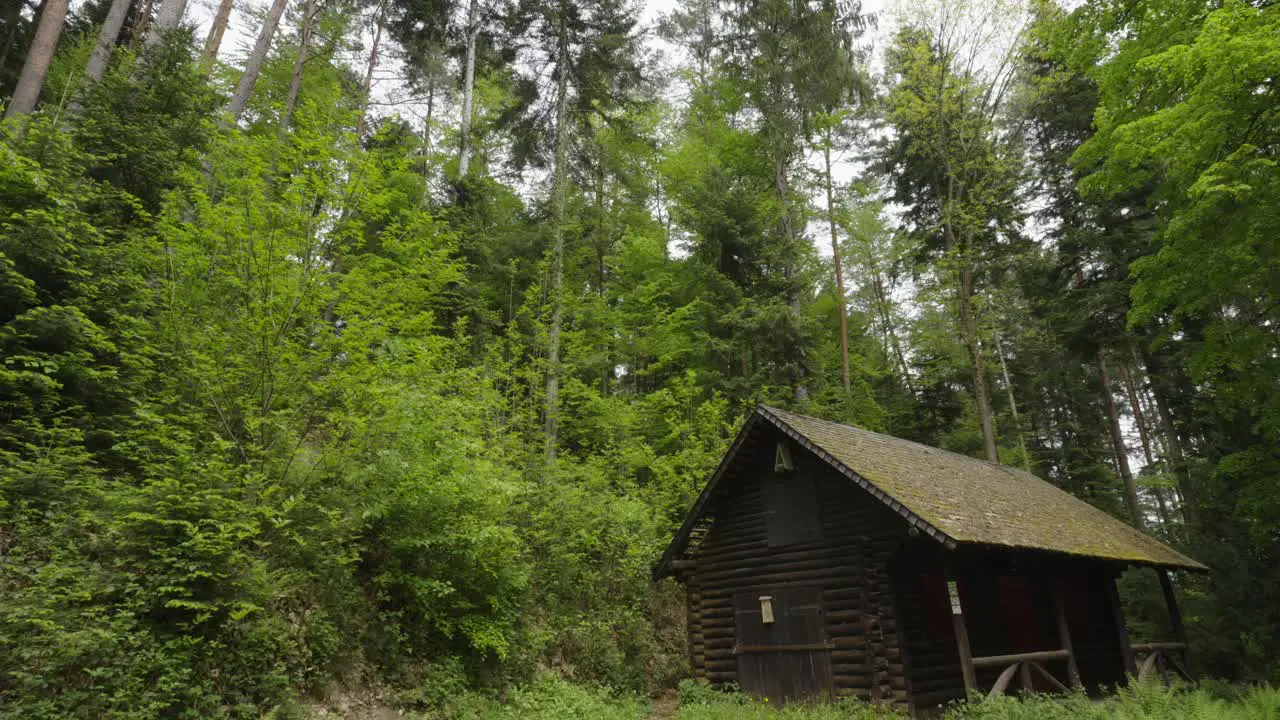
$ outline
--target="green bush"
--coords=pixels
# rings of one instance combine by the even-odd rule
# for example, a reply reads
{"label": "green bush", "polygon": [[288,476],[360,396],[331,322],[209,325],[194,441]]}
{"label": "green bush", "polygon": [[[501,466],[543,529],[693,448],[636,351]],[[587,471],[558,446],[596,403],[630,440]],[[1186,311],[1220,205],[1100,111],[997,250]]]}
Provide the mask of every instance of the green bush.
{"label": "green bush", "polygon": [[[1272,720],[1280,717],[1280,690],[1264,687],[1231,686],[1213,683],[1194,690],[1170,689],[1150,684],[1122,689],[1100,701],[1082,695],[1062,696],[1004,696],[968,703],[959,703],[948,709],[944,716],[946,720]],[[738,693],[721,691],[686,680],[680,687],[679,720],[842,720],[906,718],[884,708],[852,701],[828,704],[792,704],[780,709]]]}
{"label": "green bush", "polygon": [[857,720],[898,717],[896,713],[885,708],[862,702],[848,700],[832,703],[791,703],[780,709],[766,702],[756,700],[740,693],[715,689],[700,683],[687,680],[680,683],[680,720]]}
{"label": "green bush", "polygon": [[1025,698],[1007,696],[956,706],[945,715],[948,720],[1161,720],[1178,718],[1213,720],[1269,720],[1280,717],[1280,691],[1265,687],[1251,688],[1224,693],[1219,686],[1197,690],[1168,689],[1152,683],[1122,689],[1099,702],[1082,695],[1068,697],[1036,696]]}
{"label": "green bush", "polygon": [[608,691],[570,683],[559,679],[547,678],[525,687],[514,690],[505,699],[473,693],[462,696],[448,707],[434,715],[427,715],[432,720],[639,720],[649,717],[649,709],[646,703],[634,696],[616,695]]}

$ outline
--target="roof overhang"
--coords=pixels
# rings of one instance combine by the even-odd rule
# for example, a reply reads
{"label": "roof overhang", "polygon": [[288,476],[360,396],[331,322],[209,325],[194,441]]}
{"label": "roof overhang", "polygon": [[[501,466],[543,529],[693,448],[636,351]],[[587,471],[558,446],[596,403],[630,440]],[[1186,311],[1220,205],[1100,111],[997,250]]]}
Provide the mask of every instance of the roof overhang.
{"label": "roof overhang", "polygon": [[749,437],[763,426],[775,429],[817,457],[902,518],[909,527],[939,543],[948,550],[955,550],[960,547],[978,549],[1035,550],[1068,559],[1104,561],[1121,566],[1132,566],[1201,572],[1207,572],[1208,568],[1202,565],[1165,564],[1139,560],[1127,560],[1017,546],[991,545],[987,543],[958,540],[930,523],[809,439],[765,406],[758,406],[739,431],[733,442],[701,492],[681,526],[652,570],[654,581],[677,573],[677,563],[687,550],[693,532],[707,510],[707,506]]}
{"label": "roof overhang", "polygon": [[757,408],[746,422],[694,504],[681,527],[652,571],[653,580],[659,580],[674,573],[673,563],[685,552],[694,528],[705,512],[707,504],[746,440],[762,422],[773,427],[822,460],[904,519],[908,525],[940,543],[948,549],[955,549],[958,545],[955,540],[914,513],[899,502],[806,438],[767,408],[762,406]]}

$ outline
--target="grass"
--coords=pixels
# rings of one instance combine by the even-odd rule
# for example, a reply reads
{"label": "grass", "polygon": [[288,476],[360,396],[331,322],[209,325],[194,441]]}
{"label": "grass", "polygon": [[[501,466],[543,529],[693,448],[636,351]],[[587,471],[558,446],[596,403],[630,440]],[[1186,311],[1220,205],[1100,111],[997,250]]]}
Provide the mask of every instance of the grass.
{"label": "grass", "polygon": [[690,681],[684,681],[680,688],[680,707],[677,720],[868,720],[906,717],[868,704],[854,701],[817,704],[794,704],[778,709],[767,703],[756,701],[742,694],[721,692]]}
{"label": "grass", "polygon": [[500,698],[469,692],[457,697],[439,712],[425,716],[431,720],[546,720],[643,720],[650,717],[649,703],[639,697],[615,694],[608,691],[570,683],[559,679],[545,679],[514,691]]}
{"label": "grass", "polygon": [[[945,712],[944,720],[1280,720],[1280,690],[1266,687],[1253,688],[1207,683],[1194,690],[1171,690],[1152,685],[1123,689],[1099,702],[1082,696],[1059,697],[1045,696],[1018,697],[1010,696],[956,705]],[[499,698],[470,694],[460,695],[443,711],[425,716],[431,720],[649,720],[653,715],[649,703],[639,698],[547,678]],[[687,682],[681,686],[680,708],[672,720],[906,720],[906,716],[863,703],[795,704],[780,709],[739,694],[719,692]]]}
{"label": "grass", "polygon": [[[1280,690],[1264,687],[1253,688],[1207,683],[1195,690],[1172,690],[1156,685],[1143,685],[1122,689],[1099,702],[1083,695],[1018,697],[1006,696],[975,702],[957,704],[945,712],[946,720],[1280,720]],[[678,720],[866,720],[886,720],[907,717],[860,703],[800,706],[777,709],[741,696],[685,686]]]}
{"label": "grass", "polygon": [[1280,720],[1280,690],[1263,687],[1249,689],[1207,683],[1203,688],[1192,690],[1169,690],[1157,685],[1136,686],[1122,689],[1099,703],[1082,696],[1064,698],[1038,697],[1024,699],[1005,697],[958,707],[947,713],[947,720],[1153,720],[1176,719],[1199,720]]}

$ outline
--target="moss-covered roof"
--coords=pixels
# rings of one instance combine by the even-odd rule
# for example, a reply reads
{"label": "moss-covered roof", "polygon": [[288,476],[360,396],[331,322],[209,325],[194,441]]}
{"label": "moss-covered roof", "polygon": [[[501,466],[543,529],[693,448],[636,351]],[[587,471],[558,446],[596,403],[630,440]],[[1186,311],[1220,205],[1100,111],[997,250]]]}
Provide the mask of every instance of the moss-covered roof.
{"label": "moss-covered roof", "polygon": [[1034,549],[1153,566],[1205,570],[1205,566],[1030,473],[886,435],[763,406],[757,412],[845,474],[871,485],[867,489],[891,505],[900,504],[903,516],[943,541]]}

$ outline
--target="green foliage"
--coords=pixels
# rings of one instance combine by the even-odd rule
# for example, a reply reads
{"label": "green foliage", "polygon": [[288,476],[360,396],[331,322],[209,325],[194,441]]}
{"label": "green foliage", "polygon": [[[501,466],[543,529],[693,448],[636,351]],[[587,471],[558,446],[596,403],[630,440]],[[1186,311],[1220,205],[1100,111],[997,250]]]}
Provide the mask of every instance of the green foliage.
{"label": "green foliage", "polygon": [[758,720],[857,720],[902,717],[883,709],[855,701],[811,705],[791,704],[778,708],[767,703],[744,700],[723,700],[691,705],[682,704],[678,717],[682,720],[733,720],[737,719]]}
{"label": "green foliage", "polygon": [[878,718],[897,717],[893,712],[867,703],[849,700],[823,703],[790,703],[780,708],[764,699],[754,699],[730,690],[714,689],[702,683],[686,680],[679,685],[679,711],[677,717],[681,720],[728,720],[734,718],[749,718],[755,720],[802,720],[808,718],[819,720]]}
{"label": "green foliage", "polygon": [[[1163,720],[1171,718],[1198,718],[1230,720],[1258,720],[1271,717],[1280,709],[1280,692],[1267,687],[1245,688],[1210,684],[1197,690],[1169,689],[1156,685],[1141,685],[1123,689],[1101,701],[1081,695],[1064,697],[1007,695],[952,705],[942,715],[949,720],[1000,720],[1120,718],[1127,720]],[[683,720],[714,720],[733,718],[787,719],[882,718],[906,717],[865,703],[850,702],[814,705],[790,704],[781,709],[736,694],[717,691],[691,682],[682,685],[679,718]]]}
{"label": "green foliage", "polygon": [[1078,694],[1064,699],[1043,697],[1024,699],[1006,696],[976,703],[970,703],[948,711],[945,717],[957,720],[1018,720],[1033,718],[1057,718],[1086,719],[1121,718],[1127,720],[1155,720],[1161,718],[1207,718],[1229,720],[1254,720],[1273,716],[1280,708],[1280,693],[1270,688],[1256,688],[1231,692],[1229,697],[1220,697],[1212,690],[1178,691],[1152,685],[1141,685],[1124,689],[1100,702]]}
{"label": "green foliage", "polygon": [[1192,2],[1118,4],[1097,1],[1055,22],[1043,43],[1061,71],[1058,85],[1088,89],[1094,96],[1093,133],[1078,137],[1072,156],[1080,192],[1100,227],[1097,253],[1114,266],[1112,286],[1123,294],[1109,301],[1108,325],[1134,334],[1150,375],[1169,451],[1168,468],[1187,504],[1188,539],[1220,573],[1213,583],[1192,590],[1195,638],[1213,655],[1212,665],[1249,677],[1266,677],[1273,670],[1278,626],[1270,570],[1276,553],[1273,472],[1277,442],[1276,333],[1274,211],[1276,204],[1274,75],[1277,67],[1277,16],[1273,9],[1234,1],[1211,7]]}
{"label": "green foliage", "polygon": [[[1172,333],[1188,323],[1199,324],[1206,345],[1193,353],[1189,367],[1196,382],[1213,384],[1217,400],[1250,417],[1260,435],[1274,441],[1280,434],[1280,412],[1274,387],[1255,379],[1274,377],[1274,300],[1276,200],[1280,194],[1277,167],[1268,149],[1274,146],[1274,92],[1267,86],[1280,66],[1275,34],[1280,25],[1274,12],[1241,2],[1229,2],[1207,13],[1187,2],[1141,12],[1155,24],[1144,35],[1122,45],[1120,54],[1096,72],[1100,98],[1097,134],[1077,150],[1076,163],[1095,171],[1082,180],[1082,190],[1106,196],[1151,183],[1164,225],[1158,250],[1134,263],[1134,323],[1148,322],[1168,311]],[[1142,102],[1133,102],[1140,86]],[[1106,28],[1108,19],[1093,21]]]}
{"label": "green foliage", "polygon": [[500,700],[479,695],[466,695],[455,700],[442,712],[427,717],[444,720],[639,720],[648,717],[648,706],[635,697],[621,696],[556,679],[547,678],[515,690]]}
{"label": "green foliage", "polygon": [[[278,37],[240,127],[220,115],[235,67],[203,68],[188,30],[136,52],[122,44],[100,83],[78,84],[104,2],[75,9],[38,113],[0,128],[0,718],[292,717],[304,696],[383,685],[405,707],[446,717],[647,718],[640,694],[668,688],[687,673],[682,589],[648,573],[751,407],[766,401],[971,454],[983,454],[982,418],[990,416],[1002,461],[1023,465],[1106,510],[1121,512],[1119,459],[1142,456],[1140,499],[1149,528],[1215,569],[1212,578],[1178,578],[1197,659],[1228,678],[1272,681],[1280,674],[1279,469],[1276,116],[1277,14],[1270,4],[1089,0],[1070,13],[1037,2],[1033,28],[995,70],[966,23],[989,23],[997,35],[1012,3],[936,3],[901,25],[887,54],[882,102],[872,102],[854,42],[867,20],[856,2],[685,2],[661,27],[693,56],[672,80],[642,53],[635,7],[614,0],[561,4],[531,1],[482,5],[473,176],[455,181],[449,92],[461,3],[391,3],[387,20],[425,97],[429,128],[407,115],[363,119],[363,26],[349,3],[322,12],[292,118],[284,118],[298,42]],[[1274,691],[1165,693],[1142,687],[1096,705],[1081,698],[1004,700],[952,709],[951,717],[1271,717]],[[805,155],[816,135],[867,173],[834,189],[836,241],[846,272],[851,380],[845,389],[832,269],[805,234],[816,210]],[[888,711],[853,705],[782,709],[686,684],[681,718],[873,717]],[[564,76],[569,94],[565,205],[549,227],[542,177],[519,173],[551,164],[551,88]],[[1165,641],[1169,631],[1153,579],[1134,573],[1122,585],[1134,634]],[[33,27],[31,5],[0,10],[0,93],[10,90]],[[543,409],[553,307],[561,310],[558,458],[544,462]],[[553,280],[547,250],[556,234],[564,241],[562,285]]]}
{"label": "green foliage", "polygon": [[[1156,685],[1142,685],[1120,691],[1102,701],[1079,695],[1065,697],[1008,695],[956,704],[947,709],[943,716],[949,720],[1000,720],[1120,718],[1127,720],[1164,720],[1170,718],[1198,718],[1230,720],[1259,720],[1273,716],[1280,708],[1280,693],[1270,688],[1236,688],[1214,686],[1192,691],[1167,689]],[[682,685],[679,718],[683,720],[715,720],[734,718],[817,720],[841,718],[893,718],[906,716],[865,703],[851,702],[812,705],[790,704],[780,709],[738,694],[711,690],[691,682]]]}

